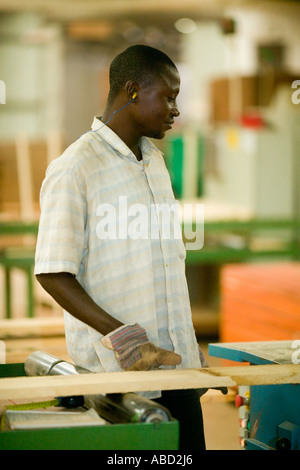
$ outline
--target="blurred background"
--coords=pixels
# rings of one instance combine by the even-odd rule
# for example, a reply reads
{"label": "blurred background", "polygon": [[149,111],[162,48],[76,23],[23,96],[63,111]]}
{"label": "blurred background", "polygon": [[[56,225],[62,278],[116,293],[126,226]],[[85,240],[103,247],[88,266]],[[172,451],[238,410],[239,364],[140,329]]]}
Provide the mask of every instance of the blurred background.
{"label": "blurred background", "polygon": [[[182,81],[178,103],[181,114],[163,141],[155,142],[164,152],[176,197],[182,203],[204,204],[204,245],[202,249],[187,251],[186,267],[194,324],[199,341],[205,350],[208,342],[259,341],[300,338],[300,251],[300,2],[272,0],[188,0],[183,1],[133,0],[0,0],[0,325],[0,338],[5,340],[7,362],[20,362],[33,350],[41,349],[66,358],[61,310],[37,284],[33,276],[34,248],[39,216],[39,190],[48,164],[79,136],[90,129],[93,117],[103,112],[108,91],[108,67],[114,56],[132,44],[146,44],[165,51],[178,66]],[[195,222],[191,212],[189,223],[191,231]]]}

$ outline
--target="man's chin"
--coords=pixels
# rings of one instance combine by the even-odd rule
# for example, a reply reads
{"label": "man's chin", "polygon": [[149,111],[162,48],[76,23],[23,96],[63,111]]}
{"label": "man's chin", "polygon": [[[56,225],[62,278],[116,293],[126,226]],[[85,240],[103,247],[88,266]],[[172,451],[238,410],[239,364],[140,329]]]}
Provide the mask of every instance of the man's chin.
{"label": "man's chin", "polygon": [[152,139],[160,140],[164,138],[165,136],[166,131],[164,130],[160,130],[158,131],[154,131],[150,134],[152,135],[148,135],[149,138],[154,138]]}

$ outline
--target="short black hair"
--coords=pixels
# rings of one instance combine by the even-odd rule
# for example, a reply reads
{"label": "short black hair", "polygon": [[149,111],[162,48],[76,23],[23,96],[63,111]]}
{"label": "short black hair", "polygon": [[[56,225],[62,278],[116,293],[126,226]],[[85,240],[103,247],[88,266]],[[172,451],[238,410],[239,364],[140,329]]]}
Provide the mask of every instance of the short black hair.
{"label": "short black hair", "polygon": [[177,68],[171,59],[163,52],[150,46],[142,45],[135,45],[129,47],[121,53],[117,55],[110,65],[109,75],[110,87],[109,99],[112,100],[118,94],[128,81],[132,81],[138,84],[149,85],[159,77],[167,67]]}

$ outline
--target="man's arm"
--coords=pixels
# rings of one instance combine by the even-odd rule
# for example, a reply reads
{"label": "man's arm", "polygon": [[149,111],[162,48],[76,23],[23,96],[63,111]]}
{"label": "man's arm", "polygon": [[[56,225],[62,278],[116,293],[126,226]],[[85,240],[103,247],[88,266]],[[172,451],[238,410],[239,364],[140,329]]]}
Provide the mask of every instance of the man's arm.
{"label": "man's arm", "polygon": [[147,334],[143,328],[136,323],[134,324],[125,325],[111,316],[95,303],[73,275],[65,272],[57,273],[37,274],[36,278],[42,286],[56,301],[60,306],[76,318],[80,320],[104,335],[102,342],[105,347],[113,350],[121,367],[126,370],[146,370],[157,368],[161,365],[177,365],[181,363],[181,356],[173,352],[160,348],[149,342]]}
{"label": "man's arm", "polygon": [[104,335],[109,333],[123,325],[123,324],[116,319],[112,317],[96,304],[72,274],[64,272],[59,273],[48,273],[36,275],[37,280],[42,286],[56,301],[61,307],[75,317]]}

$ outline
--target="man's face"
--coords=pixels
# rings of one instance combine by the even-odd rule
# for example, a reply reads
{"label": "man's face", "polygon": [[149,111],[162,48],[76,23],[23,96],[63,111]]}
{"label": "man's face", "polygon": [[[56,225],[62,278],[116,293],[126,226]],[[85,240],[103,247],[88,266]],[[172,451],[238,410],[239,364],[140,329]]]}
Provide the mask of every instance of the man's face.
{"label": "man's face", "polygon": [[135,125],[139,128],[141,135],[157,139],[161,139],[165,136],[165,132],[171,128],[175,118],[180,114],[177,107],[176,99],[180,89],[180,78],[176,69],[167,66],[164,73],[153,84],[139,88],[137,106],[135,110]]}

